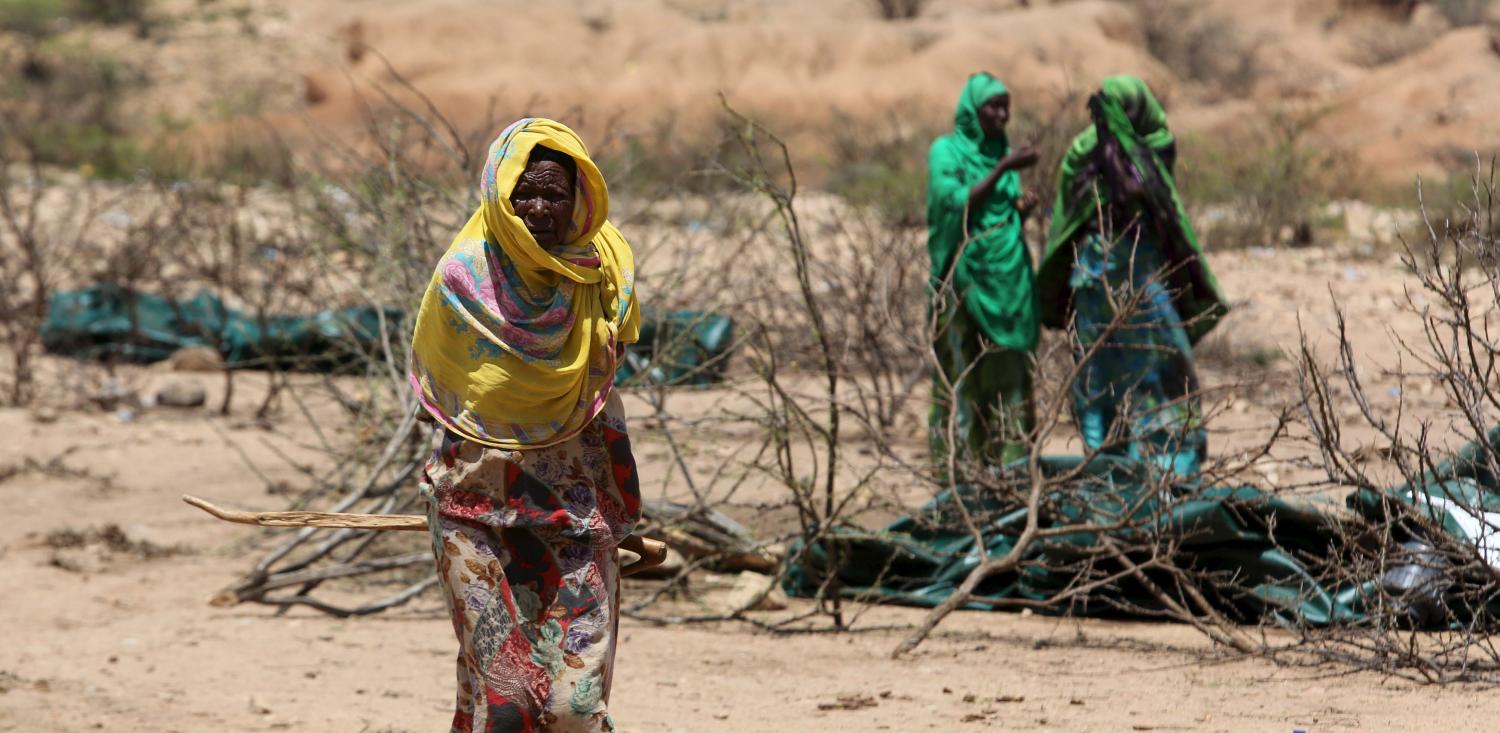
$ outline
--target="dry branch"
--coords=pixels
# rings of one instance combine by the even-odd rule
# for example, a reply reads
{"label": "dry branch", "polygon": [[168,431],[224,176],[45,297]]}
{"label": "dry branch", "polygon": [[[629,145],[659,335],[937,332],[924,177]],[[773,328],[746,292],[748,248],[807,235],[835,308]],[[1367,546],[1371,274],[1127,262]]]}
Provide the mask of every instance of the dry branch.
{"label": "dry branch", "polygon": [[419,515],[392,515],[302,511],[275,511],[261,512],[226,510],[198,497],[185,494],[182,498],[185,503],[196,507],[219,519],[235,523],[268,527],[303,527],[405,531],[427,531],[427,517]]}
{"label": "dry branch", "polygon": [[[183,501],[217,518],[228,522],[266,527],[305,527],[329,529],[353,529],[391,531],[426,531],[428,527],[427,517],[420,515],[397,515],[296,511],[275,511],[261,512],[226,510],[198,497],[183,495]],[[310,582],[391,569],[423,561],[431,556],[426,553],[417,553],[399,558],[368,561],[353,567],[335,567],[297,574],[279,574],[279,579],[263,581],[258,587],[263,591],[303,582]],[[622,541],[620,548],[635,554],[639,559],[624,566],[620,572],[625,576],[630,576],[661,564],[667,557],[667,545],[663,542],[632,535]]]}

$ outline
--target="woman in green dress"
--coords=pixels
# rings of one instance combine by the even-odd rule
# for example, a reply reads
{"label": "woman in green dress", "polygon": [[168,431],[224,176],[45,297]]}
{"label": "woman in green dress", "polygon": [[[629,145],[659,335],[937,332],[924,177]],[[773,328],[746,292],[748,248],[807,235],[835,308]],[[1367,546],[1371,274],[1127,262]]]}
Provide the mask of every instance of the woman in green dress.
{"label": "woman in green dress", "polygon": [[1227,313],[1227,303],[1204,257],[1176,190],[1173,173],[1176,150],[1165,112],[1144,81],[1130,75],[1107,78],[1089,102],[1094,124],[1075,138],[1062,163],[1047,249],[1037,280],[1045,326],[1072,329],[1076,336],[1075,358],[1085,360],[1073,385],[1074,411],[1085,445],[1092,450],[1125,455],[1186,476],[1199,472],[1208,447],[1191,347]]}
{"label": "woman in green dress", "polygon": [[1032,259],[1023,238],[1022,221],[1038,203],[1035,194],[1023,193],[1018,170],[1034,165],[1038,155],[1030,149],[1012,151],[1006,133],[1011,100],[1007,87],[989,73],[971,75],[961,95],[955,113],[955,132],[936,139],[929,152],[928,226],[937,373],[934,377],[933,404],[929,417],[931,455],[941,474],[947,475],[950,458],[962,465],[998,466],[1024,456],[1033,421],[1031,359],[1038,338],[1039,320]]}

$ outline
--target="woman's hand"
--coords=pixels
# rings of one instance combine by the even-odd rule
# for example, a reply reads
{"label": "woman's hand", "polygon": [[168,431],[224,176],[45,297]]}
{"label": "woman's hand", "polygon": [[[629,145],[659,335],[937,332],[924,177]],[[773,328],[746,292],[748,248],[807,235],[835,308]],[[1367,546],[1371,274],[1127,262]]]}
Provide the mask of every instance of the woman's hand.
{"label": "woman's hand", "polygon": [[1036,150],[1030,147],[1022,147],[1000,159],[990,173],[970,190],[968,205],[970,211],[976,210],[987,198],[993,190],[1001,175],[1012,170],[1017,170],[1033,166],[1039,161],[1039,156]]}
{"label": "woman's hand", "polygon": [[997,167],[1003,170],[1018,170],[1033,167],[1039,160],[1039,153],[1033,148],[1028,146],[1015,149],[1012,153],[1005,157]]}
{"label": "woman's hand", "polygon": [[1015,207],[1022,218],[1028,217],[1035,209],[1040,202],[1039,196],[1034,191],[1026,191],[1016,200]]}

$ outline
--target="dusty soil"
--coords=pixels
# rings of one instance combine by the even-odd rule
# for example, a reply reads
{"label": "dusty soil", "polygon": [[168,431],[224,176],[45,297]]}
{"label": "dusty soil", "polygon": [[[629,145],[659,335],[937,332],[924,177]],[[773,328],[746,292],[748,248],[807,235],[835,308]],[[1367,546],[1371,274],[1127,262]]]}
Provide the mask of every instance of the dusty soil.
{"label": "dusty soil", "polygon": [[[257,390],[255,375],[244,375],[234,416],[151,408],[126,421],[111,413],[74,407],[65,394],[53,394],[41,409],[0,411],[0,498],[11,521],[0,523],[0,585],[9,590],[0,610],[0,730],[248,730],[411,731],[442,729],[449,713],[454,642],[436,597],[371,618],[340,620],[302,609],[284,613],[260,606],[209,607],[207,597],[242,573],[267,540],[266,531],[217,524],[177,501],[187,491],[239,507],[274,510],[287,502],[265,487],[302,478],[295,466],[316,462],[315,440],[293,421],[264,428],[245,418]],[[1475,730],[1494,725],[1500,701],[1471,686],[1436,688],[1332,669],[1294,669],[1224,655],[1189,628],[1167,624],[1049,618],[1009,613],[958,613],[914,657],[892,662],[887,655],[921,610],[877,607],[859,614],[854,634],[773,635],[744,624],[668,627],[624,621],[613,706],[626,731],[814,731],[836,726],[873,730],[1202,730],[1206,731],[1377,730]],[[1414,323],[1394,309],[1404,277],[1390,259],[1316,251],[1222,253],[1214,262],[1238,306],[1208,375],[1216,384],[1240,380],[1236,356],[1294,343],[1296,313],[1315,331],[1327,328],[1329,289],[1350,307],[1361,328],[1360,350],[1375,357],[1390,351],[1377,324],[1408,332]],[[1248,388],[1218,426],[1216,447],[1252,441],[1279,399],[1275,391]],[[640,426],[643,468],[651,495],[674,493],[647,426]],[[85,384],[92,368],[49,360],[55,384]],[[121,377],[145,392],[178,375],[144,368]],[[1287,378],[1291,366],[1283,359],[1262,370],[1263,384]],[[1434,411],[1441,408],[1441,395],[1413,396]],[[651,589],[647,583],[630,583],[626,601]],[[217,383],[204,379],[212,405]]]}
{"label": "dusty soil", "polygon": [[[650,143],[713,118],[721,89],[734,102],[824,142],[831,118],[924,129],[948,125],[954,95],[968,72],[987,67],[1010,81],[1020,100],[1054,100],[1113,72],[1141,73],[1167,97],[1178,132],[1203,136],[1259,123],[1268,108],[1283,104],[1324,113],[1313,132],[1326,144],[1348,145],[1377,175],[1406,184],[1416,171],[1448,172],[1462,151],[1497,147],[1500,64],[1488,27],[1452,28],[1429,12],[1405,22],[1348,11],[1336,0],[1203,0],[1191,25],[1210,48],[1250,62],[1238,87],[1167,65],[1150,51],[1142,3],[1105,1],[934,0],[916,22],[881,22],[862,1],[625,0],[568,4],[286,0],[163,2],[173,20],[144,42],[123,31],[81,33],[144,68],[153,84],[137,105],[145,121],[162,111],[194,120],[198,134],[248,114],[337,126],[358,118],[357,90],[392,82],[384,60],[463,123],[539,112],[566,118],[599,146],[635,133]],[[414,731],[443,729],[451,709],[454,641],[436,597],[367,619],[339,620],[307,610],[208,606],[208,597],[240,576],[267,545],[267,531],[216,524],[177,500],[190,491],[242,509],[284,509],[289,499],[266,488],[305,481],[300,467],[318,466],[317,438],[300,419],[260,425],[249,418],[262,383],[241,375],[233,415],[151,408],[126,418],[85,404],[105,376],[95,367],[48,359],[50,392],[37,409],[0,411],[0,588],[0,730],[215,730]],[[612,707],[627,731],[905,730],[910,729],[1283,731],[1489,729],[1500,714],[1500,699],[1472,686],[1437,688],[1333,669],[1293,669],[1224,655],[1186,626],[960,612],[912,657],[892,662],[889,652],[923,611],[878,607],[859,614],[855,634],[773,635],[743,624],[666,627],[625,620]],[[1395,388],[1374,366],[1391,362],[1390,331],[1411,336],[1418,321],[1395,308],[1408,280],[1386,249],[1222,252],[1213,260],[1236,311],[1201,351],[1207,382],[1229,388],[1213,432],[1214,451],[1234,450],[1261,440],[1293,377],[1290,362],[1273,354],[1296,346],[1298,317],[1326,354],[1332,296],[1346,307],[1376,395]],[[648,497],[681,497],[663,440],[633,400],[634,432]],[[772,487],[751,487],[731,513],[760,532],[785,520],[753,511]],[[703,431],[698,462],[743,449],[744,435]],[[1444,397],[1430,385],[1408,384],[1407,409],[1441,416]],[[708,391],[674,396],[674,409],[705,415],[733,398]],[[146,393],[179,376],[156,368],[122,370],[117,378]],[[1259,480],[1270,487],[1296,480],[1297,468],[1270,463]],[[916,460],[923,451],[918,417],[908,450]],[[703,578],[704,604],[723,579]],[[194,375],[216,403],[218,382]],[[631,582],[626,603],[652,587]]]}

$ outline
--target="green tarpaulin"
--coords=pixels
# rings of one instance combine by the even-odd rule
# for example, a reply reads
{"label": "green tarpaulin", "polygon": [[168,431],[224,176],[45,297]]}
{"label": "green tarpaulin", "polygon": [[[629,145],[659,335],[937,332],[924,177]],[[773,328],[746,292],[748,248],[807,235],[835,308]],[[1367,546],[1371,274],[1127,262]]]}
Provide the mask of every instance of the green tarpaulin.
{"label": "green tarpaulin", "polygon": [[[1139,472],[1152,469],[1124,459],[1105,457],[1083,466],[1082,476],[1047,502],[1052,514],[1040,526],[1055,527],[1086,521],[1131,527],[1108,535],[1125,546],[1162,548],[1175,541],[1174,564],[1190,571],[1209,600],[1229,617],[1246,623],[1268,618],[1314,626],[1365,620],[1366,603],[1380,596],[1379,585],[1392,577],[1350,578],[1346,572],[1328,572],[1358,549],[1349,545],[1349,534],[1338,530],[1334,508],[1282,498],[1251,487],[1205,487],[1184,482],[1152,496],[1141,496],[1146,486],[1158,486]],[[783,586],[790,595],[813,596],[825,582],[832,548],[839,556],[838,584],[840,595],[931,607],[951,595],[984,555],[997,558],[1009,553],[1026,521],[1026,508],[1001,503],[970,486],[954,489],[983,529],[987,544],[979,548],[957,511],[950,491],[876,533],[844,529],[808,548],[789,570]],[[1372,522],[1406,521],[1410,525],[1389,535],[1394,542],[1432,540],[1432,532],[1443,532],[1485,553],[1487,532],[1474,510],[1500,511],[1500,487],[1480,445],[1470,445],[1419,484],[1382,491],[1357,491],[1349,499],[1349,506]],[[1094,533],[1039,538],[1027,551],[1019,571],[993,576],[978,587],[972,609],[992,608],[982,600],[1043,600],[1067,589],[1084,577],[1084,567],[1091,562],[1090,578],[1125,568],[1099,551],[1102,539]],[[1162,608],[1156,597],[1137,581],[1126,578],[1086,593],[1057,609],[1079,614],[1149,614]],[[1473,616],[1468,608],[1413,610],[1414,624],[1447,624]],[[1080,466],[1081,458],[1045,458],[1042,469],[1052,477]],[[1126,555],[1138,564],[1149,560],[1149,549]],[[1173,583],[1148,570],[1145,576],[1170,589]],[[1441,599],[1444,588],[1427,589],[1426,600]],[[1451,584],[1460,581],[1435,570],[1423,569]],[[1417,512],[1433,520],[1422,524],[1408,521]],[[1499,429],[1490,434],[1490,444],[1500,446]],[[1404,547],[1389,548],[1399,558]]]}
{"label": "green tarpaulin", "polygon": [[231,368],[338,369],[382,348],[379,337],[383,318],[392,333],[403,333],[400,310],[363,307],[324,310],[305,316],[276,314],[261,318],[226,306],[221,299],[205,290],[181,300],[127,290],[107,283],[53,295],[40,335],[45,348],[52,353],[79,358],[128,362],[151,362],[166,359],[177,350],[188,347],[216,348]]}
{"label": "green tarpaulin", "polygon": [[[52,297],[40,337],[49,352],[76,358],[134,363],[164,360],[183,347],[207,347],[217,349],[231,368],[268,368],[331,370],[359,362],[363,356],[380,353],[382,319],[390,337],[404,342],[407,332],[401,310],[360,307],[324,310],[308,315],[274,314],[263,319],[226,306],[221,299],[205,290],[185,300],[134,292],[108,283],[59,293]],[[622,384],[707,384],[721,380],[733,336],[733,322],[725,316],[699,311],[652,312],[649,308],[643,314],[640,342],[629,349],[618,374]]]}
{"label": "green tarpaulin", "polygon": [[716,383],[722,380],[733,338],[733,322],[728,317],[704,311],[686,310],[663,312],[645,308],[642,312],[641,332],[638,342],[630,347],[617,372],[617,381],[626,386],[638,384],[701,385]]}

